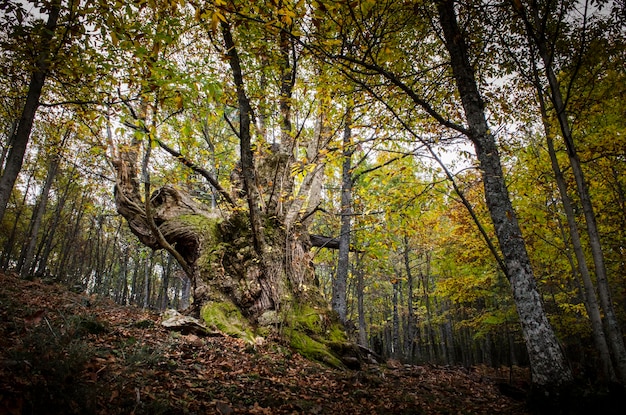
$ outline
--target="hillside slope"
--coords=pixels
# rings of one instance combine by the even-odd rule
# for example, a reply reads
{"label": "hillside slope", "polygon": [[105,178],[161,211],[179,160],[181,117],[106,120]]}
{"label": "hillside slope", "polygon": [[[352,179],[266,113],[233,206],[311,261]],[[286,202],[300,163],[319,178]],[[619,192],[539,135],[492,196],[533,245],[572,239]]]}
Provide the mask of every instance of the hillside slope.
{"label": "hillside slope", "polygon": [[358,371],[331,369],[303,358],[275,339],[260,345],[252,346],[238,339],[224,336],[206,337],[169,332],[160,326],[158,314],[132,307],[118,306],[108,300],[74,293],[57,284],[23,280],[13,275],[0,274],[0,414],[325,414],[526,414],[523,403],[502,395],[485,368],[464,369],[429,366],[407,366],[392,362]]}

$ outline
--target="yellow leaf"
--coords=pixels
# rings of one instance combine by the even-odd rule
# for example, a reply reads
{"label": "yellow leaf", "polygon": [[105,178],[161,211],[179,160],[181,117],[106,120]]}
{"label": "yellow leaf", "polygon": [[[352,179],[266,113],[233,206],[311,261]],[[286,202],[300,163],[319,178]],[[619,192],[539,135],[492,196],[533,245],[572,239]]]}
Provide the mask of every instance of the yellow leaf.
{"label": "yellow leaf", "polygon": [[225,16],[221,13],[217,11],[214,11],[214,15],[216,15],[218,19],[222,21],[222,22],[226,22],[226,20]]}
{"label": "yellow leaf", "polygon": [[177,109],[179,109],[179,110],[183,108],[183,99],[181,94],[178,90],[174,99]]}
{"label": "yellow leaf", "polygon": [[211,30],[212,32],[216,32],[219,21],[220,21],[218,15],[217,17],[217,13],[212,13],[211,16]]}

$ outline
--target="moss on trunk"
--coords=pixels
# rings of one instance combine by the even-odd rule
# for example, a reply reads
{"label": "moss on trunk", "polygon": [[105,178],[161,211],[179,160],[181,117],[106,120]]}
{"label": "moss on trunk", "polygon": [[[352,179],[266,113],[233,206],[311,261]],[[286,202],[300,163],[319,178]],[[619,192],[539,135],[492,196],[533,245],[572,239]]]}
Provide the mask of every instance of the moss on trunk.
{"label": "moss on trunk", "polygon": [[243,315],[237,306],[227,301],[209,301],[202,306],[200,315],[210,329],[218,330],[226,334],[243,339],[248,342],[252,343],[256,340],[257,336],[256,332],[247,319]]}
{"label": "moss on trunk", "polygon": [[[205,209],[186,194],[170,186],[156,190],[152,197],[154,221],[165,240],[179,252],[192,271],[191,276],[194,288],[192,309],[199,314],[209,327],[254,343],[259,336],[281,336],[292,347],[304,356],[338,368],[345,367],[344,351],[350,349],[342,326],[337,317],[329,308],[315,283],[310,250],[310,240],[306,229],[293,225],[288,231],[277,216],[263,216],[262,227],[264,246],[254,246],[248,215],[245,209],[237,209],[225,216]],[[132,193],[126,194],[123,187],[118,187],[117,208],[128,220],[132,230],[147,245],[157,249],[161,247],[147,224],[139,195]]]}

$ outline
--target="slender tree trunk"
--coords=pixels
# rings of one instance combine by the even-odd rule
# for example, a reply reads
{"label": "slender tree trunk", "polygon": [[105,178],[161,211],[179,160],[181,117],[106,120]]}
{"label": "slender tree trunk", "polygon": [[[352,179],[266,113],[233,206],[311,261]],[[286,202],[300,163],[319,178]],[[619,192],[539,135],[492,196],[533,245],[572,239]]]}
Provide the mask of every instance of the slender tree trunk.
{"label": "slender tree trunk", "polygon": [[[17,118],[11,123],[11,125],[7,133],[7,140],[6,145],[2,148],[2,152],[0,154],[0,177],[4,171],[5,161],[8,153],[13,143],[15,129],[17,128],[18,123]],[[19,101],[17,105],[20,105]]]}
{"label": "slender tree trunk", "polygon": [[155,254],[154,251],[151,251],[149,256],[146,260],[144,268],[144,273],[143,296],[143,308],[148,308],[151,304],[150,300],[152,293],[152,275],[153,271]]}
{"label": "slender tree trunk", "polygon": [[[52,222],[49,227],[49,232],[44,245],[43,251],[38,261],[36,274],[41,275],[45,273],[48,265],[48,260],[54,246],[54,241],[57,228],[61,220],[64,207],[70,190],[73,184],[73,180],[68,180],[68,182],[59,198],[58,198]],[[73,173],[73,170],[70,174],[70,177]]]}
{"label": "slender tree trunk", "polygon": [[[233,78],[237,91],[239,110],[239,130],[241,177],[249,212],[250,225],[253,243],[256,253],[262,257],[267,247],[263,230],[261,210],[261,197],[255,184],[254,163],[251,140],[252,136],[251,128],[253,112],[250,102],[245,90],[243,76],[240,59],[232,35],[230,26],[223,21],[222,26],[222,33]],[[268,299],[272,301],[276,299]]]}
{"label": "slender tree trunk", "polygon": [[572,381],[572,375],[554,331],[547,318],[536,284],[524,241],[506,187],[497,147],[486,121],[483,102],[477,87],[474,71],[470,63],[464,36],[457,22],[454,0],[444,0],[437,3],[439,21],[442,27],[446,46],[451,59],[451,65],[464,110],[469,129],[469,138],[474,144],[482,172],[486,199],[507,271],[530,359],[533,382],[540,386],[558,386]]}
{"label": "slender tree trunk", "polygon": [[[608,340],[619,377],[622,383],[626,383],[626,348],[620,327],[614,309],[607,277],[606,267],[595,215],[587,184],[576,148],[559,81],[554,71],[553,62],[553,57],[550,51],[546,34],[547,11],[545,16],[541,18],[538,4],[532,4],[527,11],[523,3],[519,2],[513,4],[524,25],[532,53],[536,49],[543,64],[546,78],[550,92],[550,99],[553,105],[564,141],[583,210],[594,264],[597,283],[597,288],[607,327]],[[536,81],[536,87],[541,95],[541,85]]]}
{"label": "slender tree trunk", "polygon": [[393,293],[392,300],[392,329],[391,356],[397,359],[400,355],[400,348],[399,341],[400,337],[399,326],[399,313],[398,300],[400,288],[400,279],[396,278],[392,284]]}
{"label": "slender tree trunk", "polygon": [[[548,47],[543,27],[537,30],[530,19],[533,19],[538,26],[541,19],[536,5],[529,9],[532,16],[528,16],[521,3],[517,9],[525,26],[527,35],[532,49],[536,48],[544,67],[545,74],[550,90],[550,96],[559,124],[569,159],[585,219],[591,252],[594,265],[600,302],[605,316],[604,320],[607,326],[608,341],[619,377],[622,383],[626,383],[626,348],[618,320],[614,308],[608,281],[602,246],[587,182],[585,178],[576,148],[559,81],[554,71],[551,54]],[[580,266],[585,264],[576,254]],[[541,86],[536,82],[537,89],[541,95]],[[572,234],[572,240],[576,239],[576,235]],[[589,292],[586,285],[585,291]],[[603,353],[600,348],[599,353]]]}
{"label": "slender tree trunk", "polygon": [[349,261],[350,239],[352,207],[352,186],[353,182],[352,173],[352,164],[351,160],[353,152],[353,148],[351,144],[350,109],[346,111],[346,118],[344,130],[343,141],[342,185],[341,192],[341,224],[340,229],[338,261],[335,280],[333,281],[332,300],[332,309],[337,312],[341,321],[345,324],[347,317],[347,305],[346,300],[348,273],[349,273]]}
{"label": "slender tree trunk", "polygon": [[515,344],[515,337],[513,332],[511,331],[509,322],[505,322],[506,339],[508,348],[508,361],[510,367],[518,365],[518,359]]}
{"label": "slender tree trunk", "polygon": [[[100,214],[93,220],[97,221],[97,227],[93,226],[90,229],[90,234],[88,238],[91,243],[89,266],[87,269],[91,270],[95,273],[94,277],[93,290],[94,293],[101,293],[102,287],[102,280],[103,276],[102,270],[101,253],[106,249],[102,247],[103,241],[103,224],[105,217]],[[95,228],[95,235],[93,235],[93,231]]]}
{"label": "slender tree trunk", "polygon": [[129,298],[129,303],[137,305],[138,303],[139,292],[138,282],[139,272],[142,261],[136,253],[133,257],[133,264],[134,262],[133,272],[131,280],[131,290]]}
{"label": "slender tree trunk", "polygon": [[161,289],[161,300],[159,303],[159,309],[164,310],[168,307],[170,299],[169,298],[169,293],[170,278],[173,266],[173,258],[171,255],[167,255],[167,261],[165,269],[163,275]]}
{"label": "slender tree trunk", "polygon": [[185,309],[190,306],[191,298],[191,280],[185,275],[181,274],[182,283],[180,303],[179,308]]}
{"label": "slender tree trunk", "polygon": [[492,337],[490,333],[486,333],[485,337],[482,343],[482,360],[487,366],[492,367],[497,367],[494,360],[492,350]]}
{"label": "slender tree trunk", "polygon": [[51,159],[46,179],[42,188],[36,211],[33,214],[31,229],[26,247],[24,261],[20,271],[21,276],[25,277],[30,275],[32,270],[35,250],[42,220],[46,210],[49,193],[57,174],[60,161],[60,154],[54,154]]}
{"label": "slender tree trunk", "polygon": [[129,256],[128,252],[128,248],[124,248],[120,253],[121,255],[119,259],[120,271],[120,282],[117,291],[119,295],[117,303],[121,305],[127,305],[128,287],[128,279],[127,281],[128,273],[128,260]]}
{"label": "slender tree trunk", "polygon": [[16,211],[11,232],[5,244],[2,260],[2,265],[3,269],[8,269],[11,262],[11,258],[12,252],[17,242],[17,230],[22,214],[24,213],[26,202],[31,185],[32,180],[34,176],[34,171],[32,171],[28,178],[21,202],[21,204]]}
{"label": "slender tree trunk", "polygon": [[358,319],[358,327],[359,339],[358,344],[366,348],[368,346],[367,331],[365,315],[364,292],[364,271],[362,267],[361,260],[358,255],[357,260],[356,272],[357,280],[357,297]]}
{"label": "slender tree trunk", "polygon": [[430,257],[428,253],[425,254],[425,271],[420,271],[419,275],[422,286],[422,300],[425,306],[426,312],[425,330],[426,334],[425,339],[427,341],[429,361],[435,360],[436,356],[434,347],[435,343],[434,331],[432,323],[432,318],[431,301],[429,293],[430,265]]}
{"label": "slender tree trunk", "polygon": [[413,276],[410,264],[409,249],[409,241],[407,236],[405,235],[403,240],[404,244],[403,258],[404,262],[404,266],[407,277],[407,312],[406,339],[405,356],[408,361],[412,361],[413,357],[414,339],[415,335],[414,331],[415,319],[413,307]]}
{"label": "slender tree trunk", "polygon": [[[547,138],[548,150],[560,195],[562,204],[567,221],[573,248],[578,266],[577,268],[583,282],[583,296],[586,309],[591,325],[595,346],[602,364],[602,370],[607,379],[611,381],[616,380],[614,368],[611,359],[609,348],[607,343],[597,298],[589,269],[587,265],[586,259],[575,218],[575,214],[573,208],[567,189],[567,185],[560,169],[556,155],[552,138],[548,134]],[[575,269],[573,269],[575,275]]]}
{"label": "slender tree trunk", "polygon": [[61,8],[61,0],[54,0],[51,5],[49,16],[41,35],[41,49],[35,65],[35,69],[32,74],[26,99],[20,120],[14,136],[11,140],[12,145],[7,155],[6,165],[0,180],[0,221],[2,221],[11,193],[23,164],[24,157],[29,139],[42,90],[50,67],[52,43]]}
{"label": "slender tree trunk", "polygon": [[544,50],[541,54],[546,70],[546,74],[550,86],[552,99],[563,136],[579,195],[585,219],[596,275],[598,291],[602,308],[605,314],[605,320],[609,337],[609,343],[613,352],[614,360],[622,382],[626,384],[626,350],[621,329],[614,308],[608,280],[604,257],[594,211],[589,193],[587,184],[574,143],[570,126],[567,117],[565,105],[561,95],[559,82],[551,67],[550,62]]}
{"label": "slender tree trunk", "polygon": [[65,279],[68,274],[68,270],[66,265],[74,244],[75,244],[80,233],[80,226],[85,210],[85,195],[83,195],[77,207],[75,202],[70,210],[75,212],[75,220],[73,224],[71,232],[67,233],[62,245],[60,257],[61,257],[57,264],[56,271],[55,273],[60,280],[68,283],[70,282]]}
{"label": "slender tree trunk", "polygon": [[549,156],[566,218],[574,252],[576,259],[577,267],[573,267],[572,271],[576,276],[576,268],[579,272],[584,286],[583,294],[584,302],[590,321],[595,345],[601,362],[604,376],[611,381],[616,380],[615,373],[608,346],[595,290],[587,263],[572,203],[570,198],[567,184],[559,165],[550,128],[544,96],[539,80],[537,68],[533,64],[533,71],[535,84],[538,94],[540,111],[542,116]]}

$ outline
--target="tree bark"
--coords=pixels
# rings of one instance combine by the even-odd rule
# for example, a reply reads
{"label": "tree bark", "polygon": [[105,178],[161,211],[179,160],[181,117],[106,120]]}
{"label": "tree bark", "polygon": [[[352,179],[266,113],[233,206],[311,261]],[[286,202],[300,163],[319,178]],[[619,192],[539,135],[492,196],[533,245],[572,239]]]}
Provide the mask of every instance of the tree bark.
{"label": "tree bark", "polygon": [[60,161],[60,154],[52,154],[46,179],[42,188],[37,207],[33,215],[31,222],[31,228],[27,242],[26,248],[24,254],[24,259],[19,270],[22,277],[30,276],[33,266],[34,255],[40,228],[43,217],[46,210],[49,193],[57,174]]}
{"label": "tree bark", "polygon": [[[569,195],[566,182],[564,178],[557,159],[553,141],[547,123],[547,116],[543,103],[543,99],[540,97],[541,106],[544,119],[546,134],[546,138],[550,160],[561,199],[561,203],[565,213],[572,245],[576,259],[578,271],[583,282],[583,295],[585,307],[591,324],[595,346],[602,365],[602,371],[605,377],[610,381],[616,381],[614,368],[611,359],[610,353],[605,334],[594,285],[593,284],[580,237],[573,207]],[[574,273],[577,269],[573,269]]]}
{"label": "tree bark", "polygon": [[571,382],[572,375],[553,329],[548,320],[538,291],[520,228],[510,200],[504,178],[497,146],[487,123],[482,99],[478,90],[474,71],[470,63],[464,35],[458,25],[454,0],[438,1],[437,6],[439,21],[443,30],[445,46],[449,53],[452,70],[461,99],[469,129],[468,138],[473,142],[482,172],[486,201],[505,263],[531,364],[532,379],[534,384],[547,387],[558,386]]}
{"label": "tree bark", "polygon": [[[45,273],[48,266],[48,259],[52,251],[57,228],[61,220],[64,207],[68,197],[69,191],[74,183],[72,180],[68,180],[61,195],[58,197],[54,213],[52,222],[49,226],[49,230],[41,256],[39,256],[36,274],[41,276]],[[70,178],[73,175],[74,169],[69,174]]]}
{"label": "tree bark", "polygon": [[155,255],[153,250],[146,259],[146,263],[144,267],[144,272],[143,295],[142,294],[143,300],[142,304],[143,308],[148,308],[151,304],[151,298],[153,289],[152,286],[152,273],[154,265]]}
{"label": "tree bark", "polygon": [[409,238],[405,235],[403,239],[403,258],[404,266],[407,277],[407,318],[406,333],[405,337],[406,341],[405,352],[405,356],[408,361],[412,361],[413,357],[414,341],[415,335],[414,331],[415,317],[413,306],[413,275],[410,263],[409,248]]}
{"label": "tree bark", "polygon": [[392,327],[391,350],[391,354],[393,358],[398,358],[401,356],[400,345],[400,333],[399,310],[399,292],[401,288],[400,280],[397,276],[392,283]]}
{"label": "tree bark", "polygon": [[4,247],[2,258],[2,269],[8,269],[11,262],[11,257],[13,249],[16,245],[17,229],[20,222],[20,219],[25,210],[24,209],[28,195],[35,173],[31,171],[28,178],[22,197],[21,203],[16,210],[12,228]]}
{"label": "tree bark", "polygon": [[341,221],[340,230],[338,260],[336,273],[332,288],[332,309],[337,312],[341,321],[345,323],[347,319],[347,284],[349,269],[349,260],[352,206],[352,164],[351,160],[354,149],[351,144],[350,109],[346,111],[346,118],[344,130],[343,141],[342,185],[341,190],[340,223]]}
{"label": "tree bark", "polygon": [[41,47],[34,71],[31,76],[28,92],[19,123],[14,135],[10,141],[12,145],[7,155],[6,165],[0,181],[0,221],[2,221],[12,191],[23,163],[24,157],[29,140],[36,112],[39,106],[39,101],[44,84],[49,71],[51,58],[52,42],[61,10],[61,0],[56,0],[51,3],[49,16],[41,34]]}
{"label": "tree bark", "polygon": [[360,257],[363,255],[359,255],[357,261],[356,271],[357,281],[357,300],[358,322],[358,339],[359,345],[364,347],[368,347],[368,343],[366,322],[365,315],[364,292],[364,271],[362,266]]}
{"label": "tree bark", "polygon": [[[237,98],[239,122],[230,125],[239,139],[240,159],[230,177],[238,189],[232,196],[232,209],[210,210],[180,189],[166,185],[148,194],[149,183],[144,173],[143,184],[139,179],[139,160],[144,159],[143,172],[147,171],[148,147],[133,137],[131,144],[118,146],[113,163],[116,175],[115,200],[118,212],[126,219],[132,232],[148,247],[158,250],[168,245],[173,250],[177,260],[193,272],[187,274],[193,281],[192,303],[189,312],[200,314],[209,325],[214,325],[227,333],[253,340],[257,329],[270,330],[287,338],[292,346],[306,356],[339,367],[344,366],[340,355],[349,348],[343,326],[335,313],[330,311],[316,284],[312,263],[311,236],[299,220],[287,224],[283,203],[272,203],[274,190],[272,185],[282,170],[276,166],[286,162],[283,152],[264,145],[262,138],[254,136],[252,104],[248,97],[236,41],[231,30],[242,29],[222,21],[221,32],[225,57],[228,61]],[[283,118],[283,133],[290,129],[284,118],[290,116],[287,110],[288,96],[278,102],[279,112]],[[292,185],[282,184],[277,191],[288,201],[295,195],[284,195],[285,189],[293,189]],[[154,143],[154,132],[148,132],[148,139]],[[253,142],[258,151],[252,152]],[[339,344],[343,349],[333,349]],[[233,327],[232,320],[238,320]]]}
{"label": "tree bark", "polygon": [[[529,9],[530,17],[521,3],[515,8],[523,22],[529,42],[535,47],[544,66],[545,75],[550,91],[550,99],[553,105],[564,141],[582,207],[594,265],[600,302],[605,315],[608,338],[617,372],[622,383],[626,383],[626,347],[620,325],[615,312],[607,276],[605,261],[594,210],[587,183],[576,147],[567,113],[566,103],[563,98],[559,81],[554,70],[553,57],[548,49],[544,21],[539,14],[539,7],[535,4]],[[535,86],[540,89],[540,85]]]}
{"label": "tree bark", "polygon": [[74,222],[72,225],[72,230],[67,234],[62,246],[60,256],[61,258],[57,265],[55,273],[60,281],[68,282],[66,278],[68,274],[68,268],[67,263],[73,247],[80,235],[80,228],[83,216],[85,212],[85,196],[84,193],[79,202],[74,202],[71,211],[73,211],[75,217]]}
{"label": "tree bark", "polygon": [[436,355],[434,347],[435,343],[434,331],[432,321],[432,305],[430,295],[430,290],[429,286],[431,277],[430,272],[430,255],[427,251],[425,254],[425,260],[424,269],[420,269],[419,276],[422,287],[422,298],[426,311],[426,318],[424,330],[426,332],[424,337],[427,344],[428,356],[429,356],[428,360],[433,362],[436,358]]}

